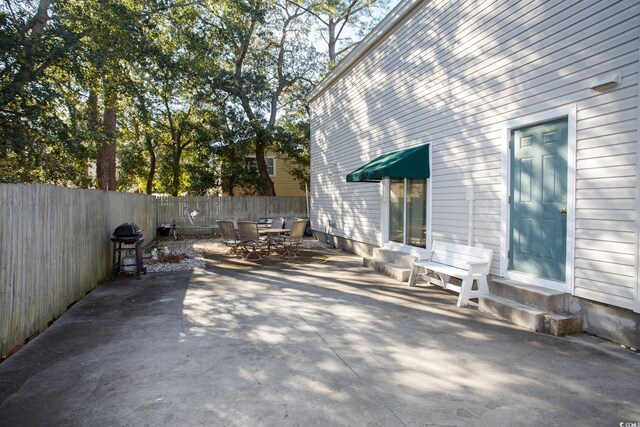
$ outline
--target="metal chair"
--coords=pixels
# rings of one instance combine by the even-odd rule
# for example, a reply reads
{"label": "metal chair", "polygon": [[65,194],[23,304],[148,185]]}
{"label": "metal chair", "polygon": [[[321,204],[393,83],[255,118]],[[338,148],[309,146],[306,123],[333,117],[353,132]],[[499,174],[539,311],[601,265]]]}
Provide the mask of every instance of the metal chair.
{"label": "metal chair", "polygon": [[264,218],[259,218],[257,222],[260,229],[261,228],[270,228],[272,225],[273,218],[266,218],[262,217]]}
{"label": "metal chair", "polygon": [[290,235],[286,236],[282,244],[284,251],[282,254],[283,257],[289,257],[293,258],[302,257],[298,249],[303,242],[304,238],[304,232],[306,225],[306,220],[297,220],[292,223]]}
{"label": "metal chair", "polygon": [[257,250],[263,246],[263,240],[260,239],[259,230],[257,222],[251,221],[238,221],[238,235],[240,242],[240,246],[244,248],[246,252],[245,259],[262,259],[262,257]]}
{"label": "metal chair", "polygon": [[283,228],[291,230],[293,226],[294,223],[300,219],[298,218],[286,218],[284,222],[284,226]]}
{"label": "metal chair", "polygon": [[277,229],[282,228],[284,228],[284,219],[282,218],[274,218],[271,224],[271,228]]}
{"label": "metal chair", "polygon": [[[269,235],[270,240],[272,245],[277,248],[281,248],[285,236],[282,234],[275,235]],[[271,229],[280,229],[284,228],[284,222],[285,222],[284,218],[275,218],[272,222]]]}
{"label": "metal chair", "polygon": [[230,254],[236,254],[239,246],[241,242],[240,241],[237,234],[232,221],[220,220],[218,224],[219,229],[222,236],[222,243],[231,248]]}

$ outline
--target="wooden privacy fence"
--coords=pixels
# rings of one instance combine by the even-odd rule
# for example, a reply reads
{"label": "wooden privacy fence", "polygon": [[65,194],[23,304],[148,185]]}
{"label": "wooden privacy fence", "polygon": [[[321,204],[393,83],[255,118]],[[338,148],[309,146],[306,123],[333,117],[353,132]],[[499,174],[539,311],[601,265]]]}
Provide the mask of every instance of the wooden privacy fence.
{"label": "wooden privacy fence", "polygon": [[48,322],[62,314],[69,305],[81,298],[109,275],[111,270],[111,234],[118,225],[125,222],[136,222],[144,231],[145,241],[149,242],[155,238],[157,219],[156,199],[152,196],[91,190],[70,189],[48,185],[14,185],[0,184],[0,357],[4,356],[15,346],[46,328]]}
{"label": "wooden privacy fence", "polygon": [[168,197],[160,196],[158,200],[158,219],[160,224],[169,224],[175,221],[179,227],[190,225],[188,219],[184,214],[185,209],[189,212],[200,209],[199,215],[193,217],[195,226],[206,227],[216,225],[217,221],[222,219],[237,220],[256,220],[262,217],[274,218],[279,217],[307,217],[307,210],[304,196],[251,197],[247,196],[237,197],[218,196],[200,197]]}
{"label": "wooden privacy fence", "polygon": [[190,224],[183,212],[186,207],[190,212],[200,207],[201,213],[193,221],[204,227],[215,225],[218,219],[254,220],[260,217],[306,217],[305,197],[156,197],[136,194],[74,189],[45,185],[16,185],[0,184],[0,357],[6,355],[12,348],[45,329],[48,323],[62,314],[72,304],[109,276],[111,271],[112,249],[110,239],[115,228],[123,222],[133,222],[142,227],[146,243],[155,239],[157,225],[174,221],[181,226]]}

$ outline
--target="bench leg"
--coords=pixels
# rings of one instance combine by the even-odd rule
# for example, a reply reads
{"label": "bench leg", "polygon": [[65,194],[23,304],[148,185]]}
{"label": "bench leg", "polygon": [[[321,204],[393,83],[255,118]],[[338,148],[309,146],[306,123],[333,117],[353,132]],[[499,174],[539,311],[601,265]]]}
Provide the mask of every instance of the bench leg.
{"label": "bench leg", "polygon": [[482,277],[477,278],[479,294],[484,295],[488,295],[489,293],[489,289],[486,276],[482,276]]}
{"label": "bench leg", "polygon": [[414,263],[411,271],[408,283],[408,286],[415,286],[418,274],[419,268],[421,268]]}
{"label": "bench leg", "polygon": [[461,286],[459,296],[457,303],[457,307],[466,307],[471,296],[473,283],[474,279],[472,275],[468,274],[463,280]]}
{"label": "bench leg", "polygon": [[[457,304],[458,307],[463,307],[467,306],[470,298],[476,298],[481,295],[485,295],[489,294],[488,284],[486,276],[474,276],[470,274],[463,280],[461,287]],[[476,279],[478,286],[478,290],[474,291],[472,289],[473,283]]]}

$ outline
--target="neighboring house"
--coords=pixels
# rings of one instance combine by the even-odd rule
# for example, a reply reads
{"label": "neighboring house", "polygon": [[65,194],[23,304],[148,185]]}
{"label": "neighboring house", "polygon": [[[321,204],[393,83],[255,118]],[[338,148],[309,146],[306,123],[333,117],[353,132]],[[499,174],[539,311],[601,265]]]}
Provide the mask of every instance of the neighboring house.
{"label": "neighboring house", "polygon": [[[270,177],[274,183],[275,190],[277,196],[304,196],[305,192],[304,187],[300,189],[300,182],[288,171],[291,167],[290,161],[275,153],[266,153],[265,158]],[[255,156],[246,156],[245,163],[247,167],[255,167]],[[241,187],[234,190],[234,194],[238,196],[243,194]]]}
{"label": "neighboring house", "polygon": [[[344,247],[363,254],[380,245],[417,254],[436,239],[485,247],[494,250],[491,274],[570,293],[581,299],[583,309],[606,314],[587,318],[585,328],[600,322],[608,329],[626,324],[640,342],[639,240],[640,236],[639,117],[639,68],[640,4],[636,1],[598,2],[434,1],[404,0],[311,92],[311,148],[312,228],[325,234]],[[383,154],[400,158],[399,166],[394,166]]]}

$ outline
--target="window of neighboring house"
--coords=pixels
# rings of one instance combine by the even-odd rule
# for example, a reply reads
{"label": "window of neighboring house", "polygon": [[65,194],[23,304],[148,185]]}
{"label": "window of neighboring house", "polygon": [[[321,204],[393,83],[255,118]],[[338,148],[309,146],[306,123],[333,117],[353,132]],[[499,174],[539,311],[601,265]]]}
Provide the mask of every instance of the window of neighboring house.
{"label": "window of neighboring house", "polygon": [[[276,162],[275,157],[265,157],[265,160],[269,176],[272,177],[276,176]],[[253,168],[257,170],[257,163],[255,157],[246,157],[246,168]]]}

